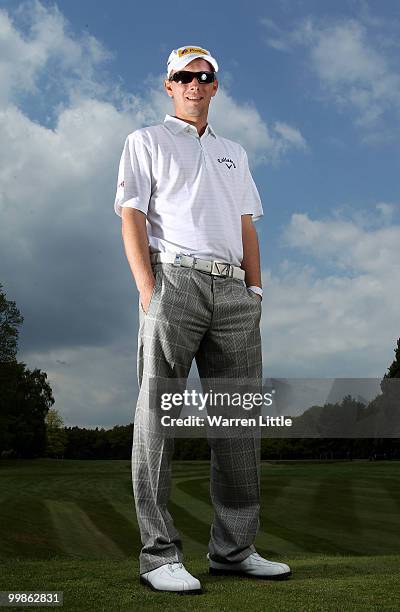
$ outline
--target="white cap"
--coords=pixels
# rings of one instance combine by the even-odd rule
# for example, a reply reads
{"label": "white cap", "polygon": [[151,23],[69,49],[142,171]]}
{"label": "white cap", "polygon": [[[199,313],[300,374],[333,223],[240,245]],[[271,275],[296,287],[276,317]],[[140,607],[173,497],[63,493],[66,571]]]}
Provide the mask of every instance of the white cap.
{"label": "white cap", "polygon": [[216,60],[211,55],[209,51],[201,47],[195,46],[185,46],[173,50],[170,54],[167,64],[167,75],[170,76],[171,72],[183,69],[191,61],[198,58],[204,59],[210,63],[216,73],[218,70],[218,65]]}

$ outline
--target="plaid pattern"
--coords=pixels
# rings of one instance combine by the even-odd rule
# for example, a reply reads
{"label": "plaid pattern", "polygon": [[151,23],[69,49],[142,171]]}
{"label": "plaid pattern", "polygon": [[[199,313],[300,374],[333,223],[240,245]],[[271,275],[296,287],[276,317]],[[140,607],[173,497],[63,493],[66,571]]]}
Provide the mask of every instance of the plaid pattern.
{"label": "plaid pattern", "polygon": [[[259,326],[261,311],[260,300],[246,288],[243,280],[212,276],[202,272],[169,264],[160,263],[153,266],[156,282],[147,315],[139,304],[138,365],[139,395],[136,409],[132,453],[132,478],[136,509],[143,547],[140,556],[140,573],[148,572],[166,563],[183,561],[182,542],[167,508],[170,491],[171,463],[174,447],[174,439],[163,435],[156,410],[151,410],[150,381],[153,376],[186,380],[194,358],[201,379],[230,378],[244,382],[250,378],[260,380],[262,376],[261,340]],[[212,560],[239,562],[255,551],[253,544],[259,525],[260,486],[259,481],[260,438],[210,438],[211,456],[211,497],[214,509],[214,517],[210,535],[209,552]]]}

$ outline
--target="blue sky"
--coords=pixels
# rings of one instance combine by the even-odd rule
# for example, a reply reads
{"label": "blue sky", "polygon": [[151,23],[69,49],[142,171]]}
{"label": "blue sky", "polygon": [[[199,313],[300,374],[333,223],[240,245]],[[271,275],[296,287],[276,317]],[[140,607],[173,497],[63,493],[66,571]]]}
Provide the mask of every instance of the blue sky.
{"label": "blue sky", "polygon": [[262,323],[265,375],[279,377],[381,377],[392,359],[399,328],[400,285],[399,280],[400,207],[399,186],[400,42],[400,5],[396,2],[281,0],[265,2],[140,3],[95,1],[25,2],[0,0],[0,282],[26,318],[20,337],[20,360],[47,371],[59,411],[68,425],[108,426],[132,421],[136,386],[137,295],[122,248],[119,219],[113,211],[118,162],[126,134],[141,126],[160,122],[172,108],[160,85],[171,48],[192,43],[208,48],[220,63],[220,89],[211,106],[210,122],[219,133],[240,142],[247,150],[266,216],[258,224],[265,292]]}

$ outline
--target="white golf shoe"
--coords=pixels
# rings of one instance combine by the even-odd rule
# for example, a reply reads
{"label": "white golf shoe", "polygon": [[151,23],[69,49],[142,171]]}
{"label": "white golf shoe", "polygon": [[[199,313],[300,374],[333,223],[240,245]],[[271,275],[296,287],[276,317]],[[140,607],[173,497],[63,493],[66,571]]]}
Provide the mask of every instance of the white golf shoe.
{"label": "white golf shoe", "polygon": [[180,562],[175,562],[162,565],[155,569],[140,575],[140,582],[148,586],[155,591],[174,592],[180,594],[199,594],[203,592],[199,580],[190,574]]}
{"label": "white golf shoe", "polygon": [[269,561],[265,559],[255,552],[242,561],[237,563],[222,563],[213,561],[207,553],[209,564],[209,573],[213,575],[238,575],[256,577],[256,578],[274,580],[283,580],[289,578],[292,572],[287,564]]}

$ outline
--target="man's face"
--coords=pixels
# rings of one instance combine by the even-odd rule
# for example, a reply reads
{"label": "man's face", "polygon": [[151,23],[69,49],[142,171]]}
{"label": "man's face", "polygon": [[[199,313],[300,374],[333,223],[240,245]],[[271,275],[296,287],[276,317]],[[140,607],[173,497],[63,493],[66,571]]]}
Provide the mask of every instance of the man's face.
{"label": "man's face", "polygon": [[[163,83],[168,95],[173,99],[176,116],[191,118],[195,121],[198,117],[207,116],[209,106],[211,98],[215,95],[218,88],[218,83],[216,80],[210,84],[201,83],[194,77],[191,83],[185,84],[167,80]],[[194,59],[181,70],[193,72],[206,71],[213,71],[212,67],[206,60],[200,59]],[[172,71],[173,74],[178,71]]]}

